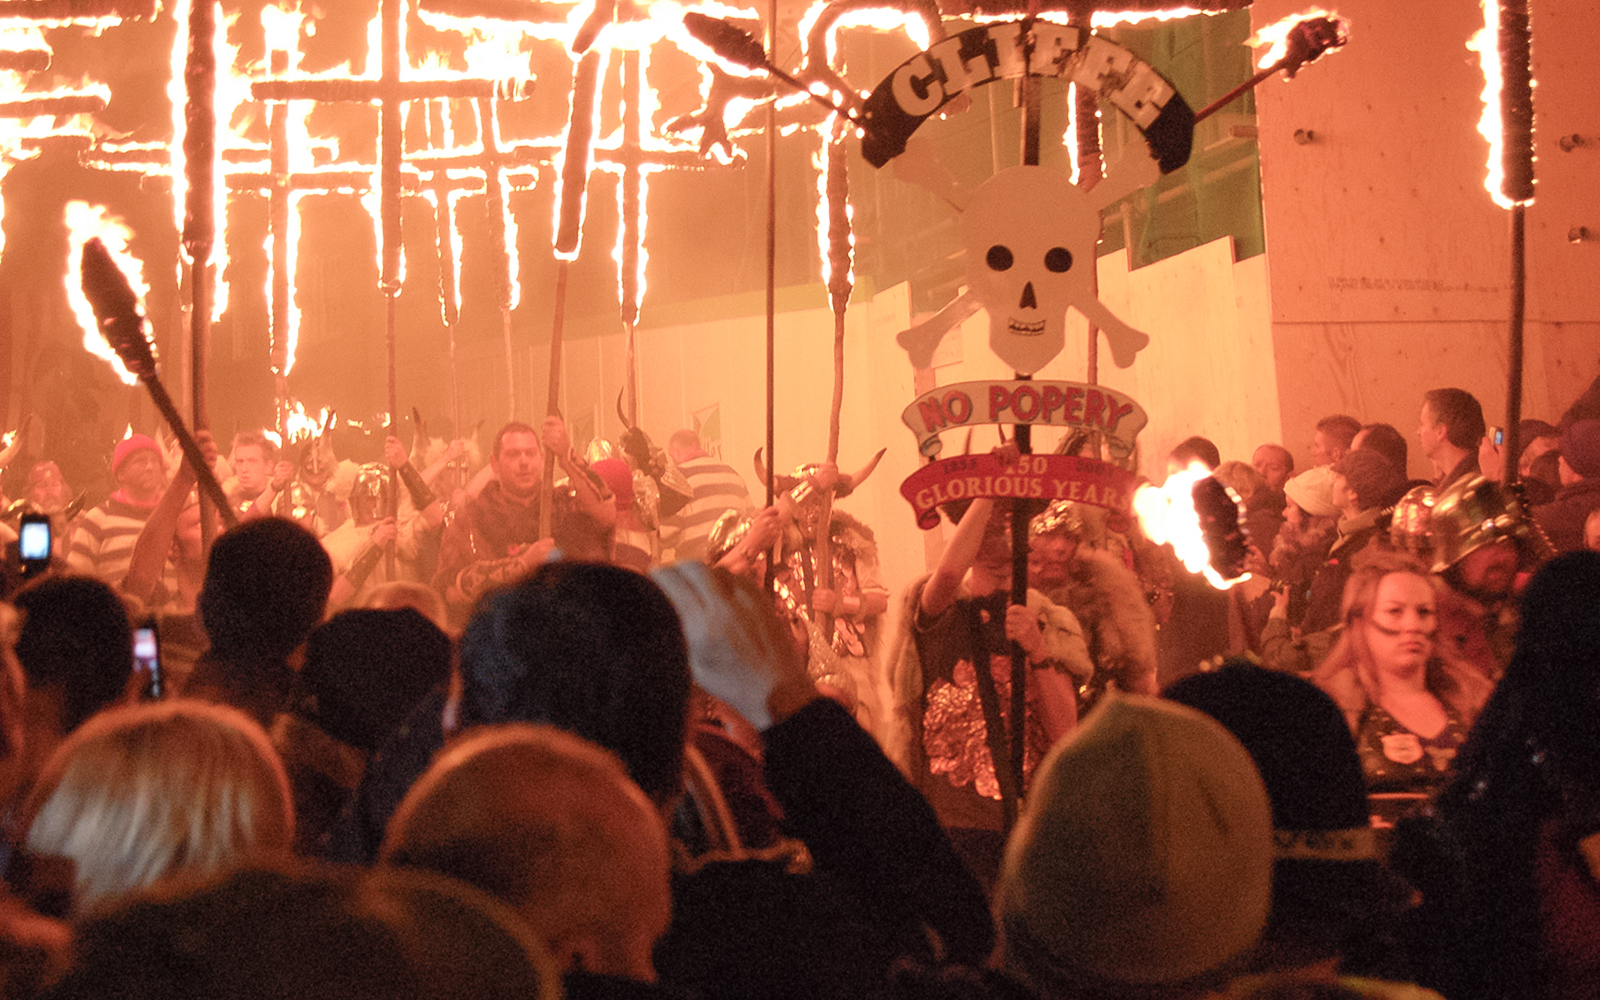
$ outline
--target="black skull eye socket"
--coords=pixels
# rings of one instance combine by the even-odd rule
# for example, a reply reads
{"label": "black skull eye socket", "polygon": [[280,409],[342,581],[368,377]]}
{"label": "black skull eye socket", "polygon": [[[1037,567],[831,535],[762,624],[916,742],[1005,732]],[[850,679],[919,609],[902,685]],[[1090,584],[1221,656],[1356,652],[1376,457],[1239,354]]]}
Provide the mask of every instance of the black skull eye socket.
{"label": "black skull eye socket", "polygon": [[1004,271],[1013,267],[1014,259],[1012,252],[1006,247],[1002,245],[994,245],[989,248],[986,257],[986,262],[990,269],[997,271]]}
{"label": "black skull eye socket", "polygon": [[1062,247],[1053,247],[1045,254],[1044,261],[1046,267],[1049,271],[1059,273],[1068,271],[1072,265],[1072,255],[1068,250]]}

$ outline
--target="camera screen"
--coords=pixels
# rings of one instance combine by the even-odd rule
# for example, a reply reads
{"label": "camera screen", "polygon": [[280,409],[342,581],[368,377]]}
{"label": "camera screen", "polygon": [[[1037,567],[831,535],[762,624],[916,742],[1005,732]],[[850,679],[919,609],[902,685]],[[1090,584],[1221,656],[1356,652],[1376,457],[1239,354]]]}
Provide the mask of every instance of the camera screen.
{"label": "camera screen", "polygon": [[51,539],[49,522],[44,521],[24,522],[21,526],[20,543],[19,547],[21,558],[26,561],[46,560],[50,558]]}
{"label": "camera screen", "polygon": [[153,629],[147,628],[139,628],[134,630],[134,638],[133,651],[134,657],[142,663],[156,660],[158,656],[157,638]]}

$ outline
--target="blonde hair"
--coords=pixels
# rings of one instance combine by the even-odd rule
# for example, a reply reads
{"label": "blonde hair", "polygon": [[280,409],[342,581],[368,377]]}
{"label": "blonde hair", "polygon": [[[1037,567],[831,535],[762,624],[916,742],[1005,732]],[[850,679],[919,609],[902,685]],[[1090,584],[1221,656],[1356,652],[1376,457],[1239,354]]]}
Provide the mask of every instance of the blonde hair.
{"label": "blonde hair", "polygon": [[361,607],[366,609],[389,610],[413,609],[427,618],[443,632],[450,634],[446,605],[439,592],[419,581],[395,580],[376,585],[361,602]]}
{"label": "blonde hair", "polygon": [[1230,460],[1219,465],[1213,473],[1213,477],[1235,491],[1243,501],[1249,502],[1257,492],[1266,486],[1266,479],[1251,465],[1242,461]]}
{"label": "blonde hair", "polygon": [[[1370,546],[1357,557],[1343,594],[1342,609],[1343,632],[1311,679],[1337,700],[1354,727],[1360,714],[1376,697],[1378,685],[1377,665],[1366,640],[1365,630],[1355,625],[1372,617],[1382,579],[1395,574],[1410,574],[1425,580],[1437,599],[1443,596],[1442,585],[1417,558],[1406,553]],[[1454,710],[1465,725],[1470,726],[1492,691],[1492,685],[1474,666],[1454,656],[1435,631],[1424,671],[1424,686],[1431,695]],[[1353,675],[1356,688],[1350,690],[1347,680]]]}
{"label": "blonde hair", "polygon": [[293,838],[294,812],[287,776],[263,729],[236,709],[195,701],[178,700],[109,709],[84,722],[48,759],[23,811],[26,848],[30,853],[68,858],[75,863],[73,906],[79,912],[176,872],[207,873],[226,868],[250,856],[288,850]]}

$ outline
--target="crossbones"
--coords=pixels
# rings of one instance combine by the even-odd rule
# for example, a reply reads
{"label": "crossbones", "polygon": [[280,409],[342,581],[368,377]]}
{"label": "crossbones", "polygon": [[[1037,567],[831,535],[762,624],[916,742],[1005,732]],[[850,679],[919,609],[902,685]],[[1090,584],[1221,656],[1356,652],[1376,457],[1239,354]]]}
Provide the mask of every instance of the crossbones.
{"label": "crossbones", "polygon": [[1105,332],[1117,367],[1129,367],[1150,336],[1124,323],[1099,301],[1094,291],[1093,270],[1103,208],[1133,191],[1153,183],[1160,175],[1159,163],[1142,144],[1135,144],[1095,187],[1085,192],[1058,171],[1038,166],[1020,166],[1001,171],[973,190],[962,187],[938,161],[926,140],[913,138],[894,163],[896,177],[928,188],[960,212],[970,288],[929,320],[901,333],[897,339],[916,367],[927,368],[944,333],[982,307],[990,314],[990,348],[1017,372],[1032,375],[1063,349],[1066,309],[1072,307]]}

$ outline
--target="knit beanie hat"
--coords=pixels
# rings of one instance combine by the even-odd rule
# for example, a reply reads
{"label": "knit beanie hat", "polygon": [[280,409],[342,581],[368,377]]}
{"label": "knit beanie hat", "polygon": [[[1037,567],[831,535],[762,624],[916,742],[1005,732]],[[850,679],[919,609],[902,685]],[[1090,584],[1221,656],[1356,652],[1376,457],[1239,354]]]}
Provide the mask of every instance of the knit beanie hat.
{"label": "knit beanie hat", "polygon": [[608,458],[592,462],[589,468],[603,480],[613,494],[615,504],[619,512],[625,511],[631,508],[634,502],[634,493],[632,473],[626,462],[621,459]]}
{"label": "knit beanie hat", "polygon": [[155,441],[151,437],[141,434],[133,434],[118,442],[114,450],[112,465],[113,476],[118,473],[123,462],[132,455],[141,450],[150,450],[160,458],[161,452]]}
{"label": "knit beanie hat", "polygon": [[1562,433],[1560,439],[1560,453],[1569,466],[1583,478],[1600,478],[1600,419],[1586,419],[1572,421]]}
{"label": "knit beanie hat", "polygon": [[1331,467],[1334,472],[1345,477],[1348,488],[1355,494],[1359,508],[1364,510],[1382,506],[1384,500],[1405,483],[1404,477],[1386,458],[1374,451],[1359,449],[1347,454]]}
{"label": "knit beanie hat", "polygon": [[1113,694],[1044,759],[1036,775],[1024,812],[1009,841],[997,891],[1005,967],[1049,993],[1084,983],[1176,984],[1210,973],[1255,944],[1267,920],[1272,876],[1272,820],[1266,792],[1248,753],[1220,724],[1193,709],[1155,698]]}
{"label": "knit beanie hat", "polygon": [[1271,924],[1267,936],[1275,947],[1297,949],[1308,963],[1336,953],[1353,960],[1353,943],[1378,920],[1392,920],[1410,904],[1411,887],[1382,864],[1374,830],[1370,826],[1366,785],[1358,752],[1340,708],[1327,694],[1303,678],[1267,669],[1238,656],[1212,672],[1193,674],[1169,686],[1163,696],[1207,713],[1238,738],[1257,765],[1271,801],[1276,855]]}
{"label": "knit beanie hat", "polygon": [[1331,492],[1334,473],[1332,467],[1320,466],[1294,476],[1285,483],[1285,495],[1308,514],[1313,516],[1336,517],[1342,512],[1333,502]]}

